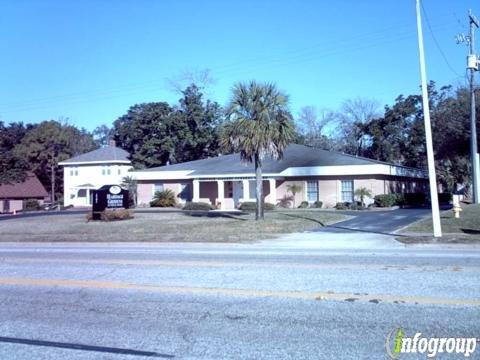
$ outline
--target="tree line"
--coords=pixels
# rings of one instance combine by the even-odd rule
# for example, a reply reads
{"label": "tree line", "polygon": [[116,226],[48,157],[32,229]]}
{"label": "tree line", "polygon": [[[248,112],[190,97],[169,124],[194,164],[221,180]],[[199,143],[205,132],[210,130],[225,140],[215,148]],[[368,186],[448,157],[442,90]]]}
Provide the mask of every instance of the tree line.
{"label": "tree line", "polygon": [[[8,123],[0,122],[0,183],[21,181],[28,171],[34,172],[49,191],[60,198],[63,191],[62,172],[58,165],[60,161],[106,145],[111,138],[121,147],[130,153],[134,167],[139,169],[205,158],[236,150],[235,146],[225,146],[226,142],[221,140],[231,128],[233,117],[238,120],[244,109],[235,101],[241,99],[241,87],[237,86],[231,102],[224,108],[215,101],[205,98],[201,87],[192,84],[183,90],[178,103],[154,102],[133,105],[110,126],[103,124],[91,132],[73,125],[66,119],[44,121],[36,124]],[[319,110],[312,106],[303,107],[296,117],[288,111],[288,96],[278,92],[276,100],[282,102],[281,115],[295,124],[288,141],[407,166],[426,168],[426,158],[421,95],[399,95],[393,105],[388,105],[381,109],[377,101],[359,98],[345,101],[339,109],[325,109]],[[438,179],[445,191],[453,191],[458,184],[470,183],[469,142],[469,96],[466,88],[447,86],[438,89],[432,81],[429,88],[435,154]]]}

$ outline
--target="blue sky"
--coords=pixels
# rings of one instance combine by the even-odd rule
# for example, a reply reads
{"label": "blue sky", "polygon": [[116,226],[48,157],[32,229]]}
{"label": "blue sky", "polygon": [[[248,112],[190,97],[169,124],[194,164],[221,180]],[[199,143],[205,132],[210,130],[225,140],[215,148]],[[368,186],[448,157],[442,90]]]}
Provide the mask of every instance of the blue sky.
{"label": "blue sky", "polygon": [[[292,112],[296,113],[302,106],[312,105],[318,108],[337,108],[345,99],[359,97],[379,100],[382,105],[391,104],[398,94],[419,93],[419,72],[414,0],[337,0],[271,1],[129,0],[36,1],[4,0],[0,13],[0,120],[31,122],[68,117],[71,123],[91,130],[102,123],[109,125],[135,103],[154,101],[176,102],[179,96],[169,88],[164,79],[175,77],[186,70],[209,69],[216,82],[210,89],[210,97],[223,105],[228,101],[232,85],[241,80],[273,81],[290,96]],[[435,37],[447,60],[441,54],[434,42],[424,18],[424,29],[428,77],[440,84],[465,85],[465,66],[466,46],[455,44],[455,34],[468,31],[466,16],[470,7],[480,18],[480,2],[471,0],[423,0],[424,6]]]}

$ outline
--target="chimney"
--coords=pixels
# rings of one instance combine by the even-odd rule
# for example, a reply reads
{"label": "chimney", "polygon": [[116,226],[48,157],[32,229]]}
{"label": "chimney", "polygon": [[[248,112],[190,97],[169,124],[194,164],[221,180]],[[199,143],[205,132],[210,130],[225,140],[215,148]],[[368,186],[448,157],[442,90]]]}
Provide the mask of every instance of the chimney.
{"label": "chimney", "polygon": [[116,143],[115,140],[109,140],[109,147],[116,147]]}

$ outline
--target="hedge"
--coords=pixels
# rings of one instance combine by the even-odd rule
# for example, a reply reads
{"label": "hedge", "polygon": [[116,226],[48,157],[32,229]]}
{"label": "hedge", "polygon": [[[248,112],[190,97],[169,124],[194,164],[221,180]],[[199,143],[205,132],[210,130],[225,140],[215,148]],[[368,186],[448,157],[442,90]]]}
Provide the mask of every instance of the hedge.
{"label": "hedge", "polygon": [[[256,209],[256,202],[244,202],[240,205],[239,209],[243,211],[255,211]],[[267,211],[273,210],[275,209],[275,205],[270,203],[264,203],[264,210],[269,210]]]}
{"label": "hedge", "polygon": [[187,202],[183,208],[183,210],[188,211],[201,210],[206,211],[213,210],[212,204],[211,206],[210,204],[203,202]]}

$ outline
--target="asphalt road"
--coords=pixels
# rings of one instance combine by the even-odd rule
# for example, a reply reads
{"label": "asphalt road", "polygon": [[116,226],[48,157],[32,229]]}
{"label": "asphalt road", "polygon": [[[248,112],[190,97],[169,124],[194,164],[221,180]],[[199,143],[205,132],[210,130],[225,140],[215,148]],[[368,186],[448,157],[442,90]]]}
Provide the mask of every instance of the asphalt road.
{"label": "asphalt road", "polygon": [[[388,239],[379,235],[311,233],[309,237],[339,242],[346,236],[357,236],[359,246],[355,250],[315,246],[298,238],[244,245],[226,244],[97,245],[87,244],[0,245],[0,359],[137,359],[160,358],[193,359],[386,359],[385,341],[388,333],[400,325],[409,336],[421,331],[425,336],[462,337],[480,337],[480,252],[478,248],[455,248],[407,247],[392,244],[383,248],[372,248],[376,242]],[[480,350],[469,358],[480,358]]]}

